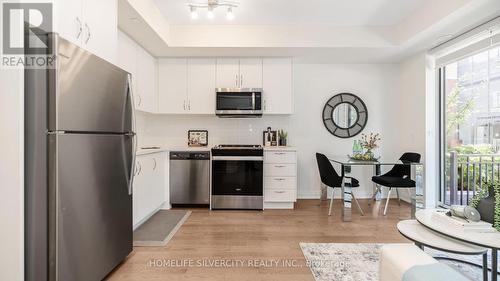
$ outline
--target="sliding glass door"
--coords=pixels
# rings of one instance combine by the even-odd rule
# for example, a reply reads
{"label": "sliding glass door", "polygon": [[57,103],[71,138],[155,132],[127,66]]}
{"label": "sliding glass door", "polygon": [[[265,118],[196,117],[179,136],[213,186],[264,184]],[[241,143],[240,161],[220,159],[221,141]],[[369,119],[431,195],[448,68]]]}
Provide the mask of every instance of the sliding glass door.
{"label": "sliding glass door", "polygon": [[479,192],[484,192],[488,190],[488,186],[500,182],[500,48],[493,48],[465,57],[442,66],[438,71],[439,75],[441,108],[441,171],[442,171],[440,200],[442,204],[448,205],[458,204],[462,205],[469,204],[473,196]]}

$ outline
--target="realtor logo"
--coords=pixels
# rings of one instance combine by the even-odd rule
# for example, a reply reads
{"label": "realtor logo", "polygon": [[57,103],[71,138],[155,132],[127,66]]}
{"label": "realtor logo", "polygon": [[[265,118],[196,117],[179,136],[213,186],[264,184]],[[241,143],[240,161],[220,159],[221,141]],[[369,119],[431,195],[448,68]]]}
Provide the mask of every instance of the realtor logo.
{"label": "realtor logo", "polygon": [[[52,3],[3,3],[2,21],[3,27],[3,55],[19,55],[28,54],[32,55],[41,54],[47,54],[47,46],[43,35],[52,31]],[[26,36],[25,38],[25,32],[27,32]]]}

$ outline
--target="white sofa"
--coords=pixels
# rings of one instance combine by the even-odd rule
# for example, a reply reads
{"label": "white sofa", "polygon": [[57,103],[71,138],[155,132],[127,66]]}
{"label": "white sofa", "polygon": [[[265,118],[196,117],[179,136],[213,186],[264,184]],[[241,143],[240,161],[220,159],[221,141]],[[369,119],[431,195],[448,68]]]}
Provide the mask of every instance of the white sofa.
{"label": "white sofa", "polygon": [[413,281],[454,281],[469,280],[469,279],[446,265],[439,262],[435,259],[416,246],[411,244],[389,244],[383,246],[381,250],[379,274],[379,281],[400,281],[404,280]]}
{"label": "white sofa", "polygon": [[379,274],[380,281],[401,281],[405,272],[414,266],[430,264],[439,262],[430,256],[413,244],[389,244],[383,246],[381,252]]}

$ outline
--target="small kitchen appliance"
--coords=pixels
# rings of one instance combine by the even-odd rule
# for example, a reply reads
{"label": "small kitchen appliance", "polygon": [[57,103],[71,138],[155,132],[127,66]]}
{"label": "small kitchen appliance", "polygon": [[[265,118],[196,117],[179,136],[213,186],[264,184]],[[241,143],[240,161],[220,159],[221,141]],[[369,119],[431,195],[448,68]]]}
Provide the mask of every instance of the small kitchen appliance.
{"label": "small kitchen appliance", "polygon": [[216,108],[215,112],[218,117],[227,118],[250,118],[261,117],[263,113],[263,109],[262,104],[263,100],[262,95],[263,92],[261,88],[216,88]]}

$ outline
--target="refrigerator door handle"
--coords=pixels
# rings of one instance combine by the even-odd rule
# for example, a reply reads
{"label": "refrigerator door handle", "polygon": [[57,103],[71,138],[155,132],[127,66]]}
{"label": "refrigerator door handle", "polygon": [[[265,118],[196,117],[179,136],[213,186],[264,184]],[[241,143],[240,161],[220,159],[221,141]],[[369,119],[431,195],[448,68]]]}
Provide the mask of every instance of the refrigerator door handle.
{"label": "refrigerator door handle", "polygon": [[133,184],[133,180],[135,172],[136,164],[137,141],[137,136],[135,132],[136,130],[134,101],[133,96],[131,79],[131,75],[129,73],[127,81],[128,93],[130,100],[131,121],[131,125],[132,131],[129,135],[132,137],[133,144],[132,142],[132,159],[130,167],[129,181],[128,188],[128,194],[132,196]]}

